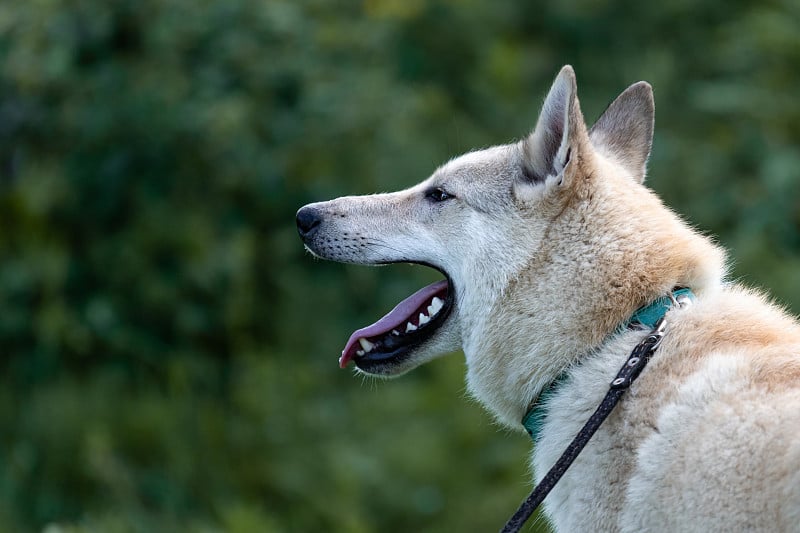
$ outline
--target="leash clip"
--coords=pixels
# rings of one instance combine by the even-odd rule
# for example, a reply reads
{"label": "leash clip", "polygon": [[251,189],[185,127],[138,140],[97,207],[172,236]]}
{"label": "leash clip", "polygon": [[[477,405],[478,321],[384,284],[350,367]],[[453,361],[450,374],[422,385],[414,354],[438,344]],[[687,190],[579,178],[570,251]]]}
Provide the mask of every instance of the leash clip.
{"label": "leash clip", "polygon": [[627,389],[642,371],[652,355],[658,347],[663,339],[666,328],[666,320],[662,316],[656,323],[651,331],[633,350],[626,363],[620,370],[615,378],[610,385],[611,389],[616,390]]}

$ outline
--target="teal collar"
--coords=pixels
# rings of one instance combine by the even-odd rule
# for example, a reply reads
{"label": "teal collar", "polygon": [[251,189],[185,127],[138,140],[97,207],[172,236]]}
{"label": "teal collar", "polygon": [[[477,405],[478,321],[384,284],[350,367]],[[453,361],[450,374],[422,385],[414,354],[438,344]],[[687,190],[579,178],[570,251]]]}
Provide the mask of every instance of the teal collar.
{"label": "teal collar", "polygon": [[[648,328],[653,328],[656,322],[664,316],[678,299],[683,296],[692,300],[696,298],[689,288],[676,288],[668,295],[660,297],[648,305],[641,307],[626,321],[620,327],[617,332],[636,324],[640,324]],[[538,439],[547,414],[547,405],[549,400],[561,385],[569,379],[566,370],[546,387],[534,401],[522,420],[522,424],[535,443]]]}

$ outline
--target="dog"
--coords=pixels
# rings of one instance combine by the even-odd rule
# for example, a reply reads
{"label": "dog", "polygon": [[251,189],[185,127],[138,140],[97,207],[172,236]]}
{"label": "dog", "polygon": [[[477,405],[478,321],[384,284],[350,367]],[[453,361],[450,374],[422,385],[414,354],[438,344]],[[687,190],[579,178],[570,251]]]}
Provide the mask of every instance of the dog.
{"label": "dog", "polygon": [[426,181],[400,192],[340,198],[303,206],[297,213],[298,230],[307,250],[323,259],[365,265],[416,263],[438,270],[445,278],[410,296],[374,324],[352,333],[339,360],[343,369],[351,360],[361,373],[377,376],[398,376],[441,355],[462,349],[466,358],[468,391],[502,424],[522,431],[521,421],[545,389],[544,418],[531,455],[535,480],[540,480],[597,407],[631,350],[649,333],[646,328],[625,325],[635,311],[681,287],[692,290],[693,304],[670,307],[665,316],[666,333],[652,360],[544,502],[544,512],[557,531],[683,532],[738,531],[800,531],[800,324],[760,293],[726,280],[725,251],[672,213],[644,183],[654,128],[654,103],[651,85],[640,81],[620,93],[590,129],[583,120],[573,68],[565,65],[552,84],[533,132],[521,141],[467,153],[440,166]]}

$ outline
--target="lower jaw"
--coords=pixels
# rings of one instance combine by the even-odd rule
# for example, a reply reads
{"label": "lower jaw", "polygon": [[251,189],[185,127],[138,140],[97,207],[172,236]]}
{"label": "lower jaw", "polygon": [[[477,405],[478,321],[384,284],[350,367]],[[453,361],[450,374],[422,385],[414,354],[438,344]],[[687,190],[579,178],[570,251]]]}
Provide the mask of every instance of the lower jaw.
{"label": "lower jaw", "polygon": [[411,349],[403,349],[386,354],[371,354],[359,357],[354,360],[355,366],[361,371],[368,374],[383,375],[389,375],[393,374],[392,369],[400,366],[409,359],[411,353]]}

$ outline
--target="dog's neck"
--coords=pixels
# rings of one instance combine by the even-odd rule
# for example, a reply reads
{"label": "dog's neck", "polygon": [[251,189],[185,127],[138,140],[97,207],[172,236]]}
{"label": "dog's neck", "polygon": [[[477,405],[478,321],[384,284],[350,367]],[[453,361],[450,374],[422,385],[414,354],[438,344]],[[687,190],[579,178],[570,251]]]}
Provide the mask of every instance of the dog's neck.
{"label": "dog's neck", "polygon": [[[690,229],[668,210],[644,187],[621,184],[614,190],[596,189],[589,200],[568,209],[550,229],[547,239],[528,264],[496,298],[467,311],[470,318],[462,331],[463,348],[467,358],[469,390],[505,424],[516,428],[530,404],[549,383],[573,364],[591,355],[635,310],[678,286],[689,287],[700,295],[708,286],[718,284],[722,276],[723,256],[713,244]],[[627,210],[607,207],[604,201],[606,195],[620,195]],[[631,245],[630,233],[636,234],[635,244]],[[620,206],[619,202],[606,204]]]}
{"label": "dog's neck", "polygon": [[[653,328],[656,324],[679,299],[685,298],[694,299],[694,295],[690,288],[675,288],[669,295],[660,297],[647,305],[640,308],[624,323],[617,328],[618,331],[638,327]],[[522,425],[528,433],[533,441],[537,441],[546,417],[546,406],[548,398],[553,395],[560,386],[568,380],[568,372],[563,372],[546,386],[542,391],[531,403],[527,412],[521,421]]]}

